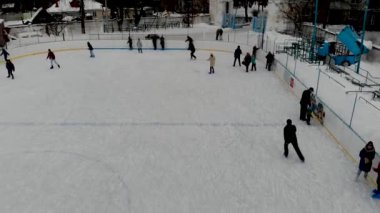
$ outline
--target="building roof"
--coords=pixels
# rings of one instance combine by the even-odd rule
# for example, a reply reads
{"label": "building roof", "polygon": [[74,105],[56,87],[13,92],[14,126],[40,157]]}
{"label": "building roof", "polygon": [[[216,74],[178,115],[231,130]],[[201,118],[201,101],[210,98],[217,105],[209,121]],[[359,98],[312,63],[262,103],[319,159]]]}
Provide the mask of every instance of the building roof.
{"label": "building roof", "polygon": [[[79,12],[80,7],[72,7],[70,3],[73,0],[60,0],[56,3],[58,4],[58,7],[56,7],[57,5],[55,4],[53,4],[49,9],[48,7],[47,12],[52,13],[72,12]],[[84,0],[84,4],[85,10],[102,10],[103,8],[102,4],[94,1],[95,0]]]}

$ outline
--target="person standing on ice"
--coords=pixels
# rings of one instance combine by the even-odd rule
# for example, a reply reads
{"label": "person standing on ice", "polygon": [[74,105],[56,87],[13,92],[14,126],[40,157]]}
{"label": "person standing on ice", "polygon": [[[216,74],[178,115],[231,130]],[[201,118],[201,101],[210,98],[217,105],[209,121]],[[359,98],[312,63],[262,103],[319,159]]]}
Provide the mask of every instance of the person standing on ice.
{"label": "person standing on ice", "polygon": [[246,67],[246,72],[248,72],[249,66],[251,62],[251,57],[249,53],[247,52],[245,56],[243,61],[243,65],[247,66]]}
{"label": "person standing on ice", "polygon": [[356,178],[357,181],[359,177],[362,171],[363,173],[364,171],[364,178],[367,179],[368,173],[369,172],[370,172],[372,166],[372,162],[376,154],[374,146],[372,141],[369,141],[364,148],[360,151],[359,155],[360,159],[359,166]]}
{"label": "person standing on ice", "polygon": [[242,53],[241,48],[240,50],[240,46],[237,46],[237,47],[234,52],[234,61],[233,66],[235,66],[236,62],[237,59],[239,63],[239,66],[241,66],[240,56]]}
{"label": "person standing on ice", "polygon": [[143,53],[142,48],[142,43],[140,39],[139,37],[137,43],[138,53]]}
{"label": "person standing on ice", "polygon": [[93,49],[94,49],[90,43],[91,42],[87,42],[87,45],[90,52],[90,57],[95,57],[94,52],[93,54]]}
{"label": "person standing on ice", "polygon": [[165,50],[165,37],[164,39],[163,34],[160,38],[160,43],[162,50]]}
{"label": "person standing on ice", "polygon": [[210,69],[209,74],[213,74],[214,72],[214,68],[216,59],[214,55],[211,53],[209,59],[208,57],[208,61],[210,61]]}
{"label": "person standing on ice", "polygon": [[132,50],[133,50],[133,44],[132,40],[130,36],[128,36],[128,42],[127,42],[129,46],[129,49]]}
{"label": "person standing on ice", "polygon": [[6,69],[8,70],[8,74],[7,78],[13,77],[11,78],[14,79],[14,77],[13,72],[15,71],[15,67],[14,64],[9,60],[11,59],[7,59],[6,64]]}
{"label": "person standing on ice", "polygon": [[291,143],[293,146],[298,156],[302,162],[306,161],[300,150],[298,146],[297,138],[296,133],[296,126],[294,125],[292,125],[292,121],[291,119],[287,119],[287,124],[284,128],[284,142],[285,140],[284,147],[284,156],[287,157],[288,157],[288,145]]}
{"label": "person standing on ice", "polygon": [[253,55],[256,59],[256,55],[257,51],[259,48],[258,49],[255,45],[252,50],[252,57]]}
{"label": "person standing on ice", "polygon": [[274,54],[273,54],[270,52],[269,51],[267,55],[266,56],[266,60],[267,58],[266,63],[266,69],[269,71],[271,71],[271,67],[274,61]]}
{"label": "person standing on ice", "polygon": [[4,57],[4,61],[7,61],[9,55],[11,55],[5,50],[7,49],[3,48],[2,49],[0,56],[3,55]]}
{"label": "person standing on ice", "polygon": [[301,100],[300,101],[300,105],[301,109],[300,110],[300,120],[305,121],[306,121],[307,106],[311,104],[311,96],[314,90],[311,86],[308,90],[304,90],[302,94]]}
{"label": "person standing on ice", "polygon": [[256,72],[256,57],[257,56],[253,55],[251,57],[251,65],[252,63],[251,67],[251,71],[253,71],[253,67],[254,68]]}
{"label": "person standing on ice", "polygon": [[60,67],[60,66],[55,59],[55,55],[49,48],[48,51],[47,59],[49,59],[51,63],[51,65],[50,69],[53,69],[54,68],[53,63],[54,62],[58,67],[59,69]]}

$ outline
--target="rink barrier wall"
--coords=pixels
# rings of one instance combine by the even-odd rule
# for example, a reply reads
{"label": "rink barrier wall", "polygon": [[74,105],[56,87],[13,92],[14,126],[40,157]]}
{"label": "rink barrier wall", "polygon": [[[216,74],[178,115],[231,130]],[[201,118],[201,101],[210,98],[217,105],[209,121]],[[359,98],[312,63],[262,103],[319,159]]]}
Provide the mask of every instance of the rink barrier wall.
{"label": "rink barrier wall", "polygon": [[[335,112],[322,100],[316,97],[318,102],[320,101],[324,106],[324,110],[326,114],[324,121],[323,127],[327,133],[333,140],[338,146],[341,150],[355,165],[359,164],[358,158],[360,150],[362,149],[367,142],[354,130]],[[316,85],[307,86],[296,76],[291,71],[286,68],[286,66],[279,61],[275,61],[276,64],[273,69],[277,76],[287,85],[289,89],[296,97],[300,99],[304,90],[310,87],[316,88]],[[377,174],[371,170],[369,174],[369,181],[372,186],[376,186],[376,182]],[[380,158],[377,152],[375,158],[373,162],[373,166],[376,166],[380,159]],[[353,173],[352,179],[354,180],[356,176],[356,169]],[[291,77],[294,81],[292,88],[290,85]],[[315,117],[312,123],[320,123]]]}
{"label": "rink barrier wall", "polygon": [[[324,103],[326,115],[324,125],[325,130],[342,151],[354,164],[358,164],[357,157],[360,150],[363,148],[366,141],[356,132],[322,100],[318,99]],[[55,52],[78,51],[84,51],[88,48],[78,48],[78,46],[86,46],[86,41],[68,41],[65,49],[59,48],[60,44],[56,42],[46,43],[39,43],[38,47],[42,49],[35,52],[36,46],[29,46],[17,47],[12,50],[12,54],[21,54],[11,59],[21,59],[27,57],[44,54],[47,54],[47,49],[51,49]],[[232,53],[236,48],[239,44],[244,55],[247,52],[251,52],[252,46],[242,43],[231,42],[225,43],[221,48],[220,41],[194,41],[196,50],[203,51],[231,53],[231,65],[233,61],[233,57]],[[299,98],[304,90],[310,87],[305,84],[295,75],[283,65],[280,61],[276,60],[272,67],[274,72],[285,84],[290,85],[290,78],[294,78],[294,83],[293,88],[289,87],[295,96]],[[127,50],[125,41],[121,40],[119,41],[111,40],[101,41],[101,44],[97,44],[97,39],[90,42],[96,47],[95,50]],[[171,46],[166,50],[187,50],[187,43],[178,39],[179,40],[166,41],[166,46]],[[266,51],[257,51],[257,60],[265,62]],[[375,185],[376,174],[371,171],[369,175],[370,181],[372,185]],[[152,46],[152,42],[149,40],[142,40],[144,46]],[[373,165],[374,167],[380,159],[379,155],[377,153]],[[353,179],[355,178],[356,170],[353,173]],[[29,48],[31,52],[24,54]],[[147,51],[153,48],[145,48]],[[196,48],[200,46],[203,48]],[[316,88],[316,86],[310,85]]]}

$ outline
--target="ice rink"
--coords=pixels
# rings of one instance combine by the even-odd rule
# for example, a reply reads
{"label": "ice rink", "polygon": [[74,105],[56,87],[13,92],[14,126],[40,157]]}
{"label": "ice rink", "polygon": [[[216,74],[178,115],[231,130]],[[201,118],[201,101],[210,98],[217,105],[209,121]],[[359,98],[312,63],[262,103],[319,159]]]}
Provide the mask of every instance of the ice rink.
{"label": "ice rink", "polygon": [[[299,100],[274,73],[265,71],[263,62],[258,60],[258,71],[246,73],[243,67],[232,67],[233,58],[231,53],[214,52],[216,59],[215,74],[208,75],[210,51],[196,51],[197,60],[191,62],[188,51],[146,51],[142,54],[122,49],[95,50],[96,58],[90,58],[87,50],[55,52],[62,69],[50,69],[45,53],[13,60],[16,67],[15,80],[7,79],[5,68],[1,68],[0,86],[1,94],[0,117],[0,212],[14,213],[29,212],[127,213],[210,212],[316,213],[325,212],[356,212],[377,213],[380,209],[380,204],[369,197],[372,186],[361,178],[358,183],[354,181],[357,168],[340,149],[323,127],[314,121],[310,127],[299,120]],[[297,134],[300,148],[306,159],[305,164],[300,161],[291,146],[288,160],[283,155],[283,128],[288,118],[292,119],[297,127]],[[66,47],[62,44],[56,44],[57,49]]]}

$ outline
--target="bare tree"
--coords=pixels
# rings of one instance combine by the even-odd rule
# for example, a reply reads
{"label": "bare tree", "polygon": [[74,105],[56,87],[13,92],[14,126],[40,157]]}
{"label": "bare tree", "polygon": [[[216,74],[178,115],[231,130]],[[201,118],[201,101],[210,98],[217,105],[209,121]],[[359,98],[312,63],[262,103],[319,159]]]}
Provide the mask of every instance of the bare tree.
{"label": "bare tree", "polygon": [[302,25],[305,20],[305,11],[307,11],[309,7],[310,9],[310,4],[313,4],[314,1],[312,0],[297,1],[293,0],[285,0],[281,3],[276,3],[276,4],[279,9],[281,15],[286,19],[293,23],[294,27],[293,35],[299,34],[302,30]]}

